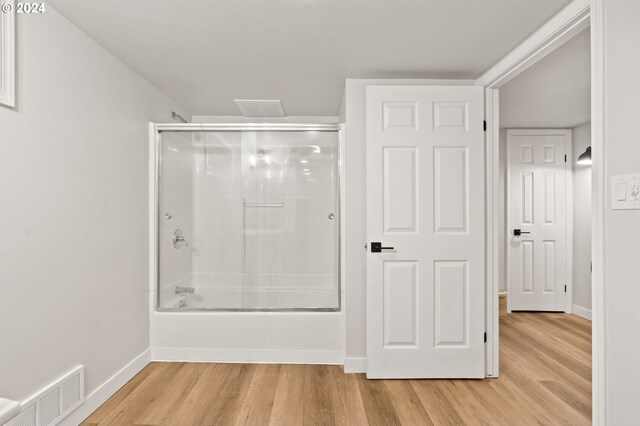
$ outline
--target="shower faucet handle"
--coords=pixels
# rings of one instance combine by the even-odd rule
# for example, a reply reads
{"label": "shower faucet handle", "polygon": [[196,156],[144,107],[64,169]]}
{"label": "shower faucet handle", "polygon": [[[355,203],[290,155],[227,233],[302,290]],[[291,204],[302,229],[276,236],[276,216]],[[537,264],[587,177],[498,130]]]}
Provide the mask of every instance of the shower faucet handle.
{"label": "shower faucet handle", "polygon": [[185,247],[189,247],[189,245],[187,241],[184,237],[181,230],[180,229],[176,229],[174,233],[173,242],[173,244],[176,249],[180,249],[184,243]]}
{"label": "shower faucet handle", "polygon": [[187,241],[185,240],[183,236],[175,236],[174,239],[174,245],[177,243],[183,243],[188,247],[189,245]]}

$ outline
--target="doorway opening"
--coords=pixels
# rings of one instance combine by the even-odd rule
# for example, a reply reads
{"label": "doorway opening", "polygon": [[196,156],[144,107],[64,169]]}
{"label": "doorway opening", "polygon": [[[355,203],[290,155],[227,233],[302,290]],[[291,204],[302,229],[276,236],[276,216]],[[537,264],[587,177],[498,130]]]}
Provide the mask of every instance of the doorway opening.
{"label": "doorway opening", "polygon": [[510,358],[511,354],[503,352],[503,345],[519,344],[529,355],[518,360],[523,368],[546,372],[531,381],[530,386],[555,395],[566,409],[576,411],[587,421],[591,421],[592,393],[592,351],[591,342],[592,294],[591,263],[592,193],[590,156],[591,132],[591,38],[588,27],[499,88],[499,126],[498,259],[500,356]]}

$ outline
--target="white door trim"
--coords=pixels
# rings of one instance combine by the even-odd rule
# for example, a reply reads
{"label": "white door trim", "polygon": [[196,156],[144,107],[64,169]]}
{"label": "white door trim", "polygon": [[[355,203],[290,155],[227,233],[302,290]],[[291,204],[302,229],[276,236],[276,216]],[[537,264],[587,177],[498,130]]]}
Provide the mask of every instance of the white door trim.
{"label": "white door trim", "polygon": [[527,39],[500,60],[476,80],[476,85],[483,86],[487,88],[498,88],[521,73],[566,42],[583,30],[589,27],[590,8],[591,0],[574,0]]}
{"label": "white door trim", "polygon": [[591,13],[591,89],[592,133],[591,137],[592,155],[592,255],[593,262],[592,283],[592,313],[593,317],[592,328],[592,361],[593,369],[592,374],[593,410],[592,417],[594,425],[606,425],[606,398],[607,386],[605,374],[606,358],[606,339],[605,332],[606,322],[605,300],[606,296],[605,281],[605,267],[606,263],[605,242],[605,216],[608,197],[605,166],[606,162],[606,145],[605,134],[606,118],[604,100],[605,53],[604,48],[604,21],[603,0],[592,0]]}
{"label": "white door trim", "polygon": [[507,223],[507,230],[505,233],[506,247],[506,265],[507,269],[506,273],[507,281],[507,312],[511,312],[513,298],[509,296],[512,292],[510,276],[511,270],[511,258],[512,252],[508,248],[508,244],[511,234],[508,232],[515,226],[510,223],[511,219],[511,204],[510,199],[511,189],[510,180],[511,164],[510,160],[511,146],[511,136],[534,135],[560,135],[566,137],[570,137],[565,147],[567,158],[567,162],[565,166],[565,193],[566,205],[565,212],[566,216],[565,221],[566,225],[565,240],[566,253],[565,260],[566,279],[567,291],[566,291],[564,312],[569,313],[573,313],[573,255],[573,174],[571,164],[573,158],[572,145],[572,130],[568,129],[507,129],[507,139],[506,143],[507,157],[506,181],[507,185],[506,194],[506,213],[505,220]]}
{"label": "white door trim", "polygon": [[500,264],[499,260],[500,242],[498,213],[500,209],[500,181],[499,166],[500,162],[499,143],[499,89],[485,88],[485,114],[487,125],[485,148],[486,152],[485,181],[486,189],[485,193],[486,201],[486,224],[485,228],[486,236],[486,290],[485,329],[487,333],[487,341],[485,347],[486,377],[499,377],[499,301],[498,297],[499,291]]}
{"label": "white door trim", "polygon": [[591,53],[592,59],[591,76],[592,132],[592,187],[594,208],[592,212],[593,221],[592,228],[593,272],[592,276],[593,298],[593,341],[592,345],[593,363],[593,424],[604,425],[606,417],[606,399],[605,358],[606,354],[604,301],[605,297],[604,277],[605,253],[604,248],[606,197],[604,128],[605,124],[604,97],[604,51],[603,0],[575,0],[479,78],[476,83],[486,89],[487,147],[487,252],[487,301],[486,318],[488,334],[487,351],[487,377],[496,377],[499,373],[499,337],[497,299],[499,290],[498,275],[499,269],[497,240],[500,225],[496,215],[489,213],[498,211],[499,177],[499,139],[498,88],[531,66],[588,25],[591,29]]}

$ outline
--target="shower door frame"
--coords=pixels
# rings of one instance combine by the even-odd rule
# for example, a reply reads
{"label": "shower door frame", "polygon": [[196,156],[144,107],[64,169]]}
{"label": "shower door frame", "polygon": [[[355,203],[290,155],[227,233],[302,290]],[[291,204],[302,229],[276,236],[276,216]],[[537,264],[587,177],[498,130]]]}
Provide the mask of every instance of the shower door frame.
{"label": "shower door frame", "polygon": [[[169,313],[225,312],[248,313],[273,312],[342,312],[342,286],[343,264],[342,260],[343,234],[342,229],[343,223],[342,176],[344,140],[344,130],[342,124],[312,123],[149,123],[150,153],[149,176],[150,192],[150,241],[149,252],[151,257],[150,266],[150,276],[151,292],[156,294],[151,301],[156,312]],[[335,308],[312,307],[308,308],[272,308],[266,307],[248,308],[165,308],[160,306],[160,217],[159,219],[161,198],[159,174],[162,165],[161,132],[223,132],[231,132],[236,131],[273,132],[335,132],[338,138],[337,197],[338,225],[337,252],[337,282],[338,304]]]}

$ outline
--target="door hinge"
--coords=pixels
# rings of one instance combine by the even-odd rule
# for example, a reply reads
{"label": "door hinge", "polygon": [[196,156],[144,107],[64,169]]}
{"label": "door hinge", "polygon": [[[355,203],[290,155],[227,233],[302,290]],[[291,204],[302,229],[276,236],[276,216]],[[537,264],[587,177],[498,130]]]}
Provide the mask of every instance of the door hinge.
{"label": "door hinge", "polygon": [[487,122],[485,119],[483,122],[483,129],[486,133],[487,129]]}
{"label": "door hinge", "polygon": [[567,160],[567,156],[565,153],[564,157],[564,161],[566,164]]}
{"label": "door hinge", "polygon": [[567,290],[567,285],[565,285],[564,287],[564,291],[566,294]]}
{"label": "door hinge", "polygon": [[488,342],[487,341],[487,334],[488,333],[484,332],[484,343]]}

